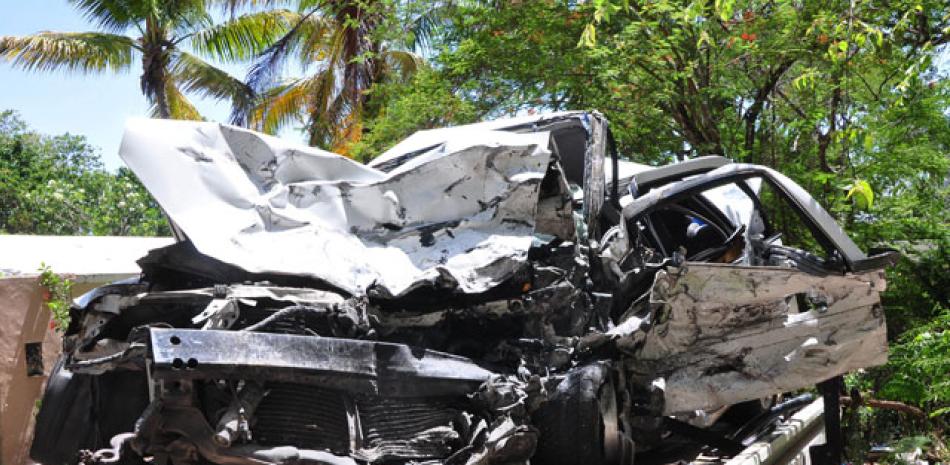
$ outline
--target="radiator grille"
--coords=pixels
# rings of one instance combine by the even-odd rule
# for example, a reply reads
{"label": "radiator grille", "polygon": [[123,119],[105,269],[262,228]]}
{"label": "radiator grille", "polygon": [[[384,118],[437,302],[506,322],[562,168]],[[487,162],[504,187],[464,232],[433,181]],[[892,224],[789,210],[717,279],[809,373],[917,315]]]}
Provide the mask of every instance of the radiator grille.
{"label": "radiator grille", "polygon": [[363,445],[360,455],[370,461],[401,459],[443,458],[449,456],[458,445],[459,436],[453,426],[453,421],[460,412],[444,402],[435,402],[428,400],[384,399],[358,400],[358,409],[363,435]]}
{"label": "radiator grille", "polygon": [[341,392],[304,385],[271,383],[267,385],[268,392],[257,409],[255,416],[256,422],[252,430],[256,441],[264,445],[291,445],[299,448],[328,450],[341,455],[348,455],[350,447],[349,431],[343,395]]}
{"label": "radiator grille", "polygon": [[[255,412],[252,430],[254,442],[267,446],[289,445],[303,449],[327,450],[339,455],[348,455],[371,462],[392,460],[435,459],[447,457],[459,447],[459,435],[452,425],[460,412],[459,407],[448,401],[427,399],[392,399],[375,398],[348,399],[344,392],[304,385],[285,383],[267,383],[267,393]],[[361,429],[360,449],[352,451],[346,407],[348,401]]]}

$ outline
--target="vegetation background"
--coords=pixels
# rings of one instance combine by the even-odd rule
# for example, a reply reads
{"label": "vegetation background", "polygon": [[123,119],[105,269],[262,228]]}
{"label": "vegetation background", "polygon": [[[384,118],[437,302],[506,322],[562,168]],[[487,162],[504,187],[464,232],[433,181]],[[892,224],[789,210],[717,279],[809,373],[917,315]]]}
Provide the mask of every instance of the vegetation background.
{"label": "vegetation background", "polygon": [[[894,401],[920,409],[882,410],[881,403],[857,402],[848,410],[849,458],[863,461],[871,444],[887,443],[906,448],[922,447],[947,462],[946,431],[950,424],[950,214],[950,10],[944,0],[454,0],[432,1],[406,0],[70,0],[92,29],[85,32],[45,32],[23,37],[0,36],[0,56],[13,66],[35,72],[140,73],[141,90],[156,117],[202,119],[188,96],[219,98],[232,106],[231,122],[268,132],[300,131],[308,142],[365,161],[416,130],[504,116],[565,109],[599,109],[610,119],[622,156],[641,163],[662,163],[711,153],[769,166],[789,175],[815,195],[865,250],[893,246],[904,253],[901,263],[888,271],[889,289],[884,295],[891,346],[890,363],[848,377],[852,397]],[[96,150],[82,136],[36,134],[12,109],[0,113],[0,233],[162,235],[170,233],[157,206],[128,170],[105,171]],[[247,76],[232,76],[207,60],[247,64]],[[777,219],[795,232],[792,217]]]}

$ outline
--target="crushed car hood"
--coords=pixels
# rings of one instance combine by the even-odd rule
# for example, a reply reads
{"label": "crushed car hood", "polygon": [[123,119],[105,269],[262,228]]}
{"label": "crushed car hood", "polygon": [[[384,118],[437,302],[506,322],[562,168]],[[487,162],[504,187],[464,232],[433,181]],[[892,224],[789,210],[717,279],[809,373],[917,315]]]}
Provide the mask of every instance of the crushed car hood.
{"label": "crushed car hood", "polygon": [[384,172],[330,152],[291,143],[245,129],[216,123],[137,119],[128,123],[119,153],[171,219],[201,253],[252,272],[311,276],[354,295],[400,296],[423,285],[450,288],[465,293],[483,293],[508,278],[525,265],[532,238],[539,186],[549,165],[548,132],[524,134],[487,130],[471,131],[428,149],[425,157]]}

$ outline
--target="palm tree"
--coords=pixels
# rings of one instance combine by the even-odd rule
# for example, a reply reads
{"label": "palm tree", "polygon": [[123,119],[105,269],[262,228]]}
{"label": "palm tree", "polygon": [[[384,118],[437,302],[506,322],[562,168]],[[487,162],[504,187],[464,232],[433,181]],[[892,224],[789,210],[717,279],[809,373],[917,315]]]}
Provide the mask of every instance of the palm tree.
{"label": "palm tree", "polygon": [[190,92],[219,99],[230,99],[237,108],[249,106],[253,98],[253,90],[241,81],[185,50],[184,46],[202,55],[233,61],[245,60],[256,56],[288,31],[296,15],[286,10],[272,10],[236,16],[221,24],[215,24],[208,10],[212,2],[208,0],[69,0],[80,11],[100,29],[90,32],[42,32],[24,37],[0,36],[0,56],[27,70],[46,71],[63,70],[85,73],[126,72],[136,63],[141,63],[140,87],[152,107],[151,114],[159,118],[201,119],[200,115],[184,94]]}
{"label": "palm tree", "polygon": [[[297,6],[298,16],[293,26],[258,57],[247,77],[247,82],[259,96],[254,106],[235,112],[251,126],[272,134],[291,122],[303,122],[311,145],[327,147],[344,153],[347,145],[359,139],[362,133],[363,112],[370,97],[368,91],[374,84],[411,75],[421,65],[421,59],[413,53],[381,38],[381,29],[390,25],[385,22],[391,18],[392,3],[381,0],[300,0]],[[297,57],[306,77],[278,81],[290,57]]]}

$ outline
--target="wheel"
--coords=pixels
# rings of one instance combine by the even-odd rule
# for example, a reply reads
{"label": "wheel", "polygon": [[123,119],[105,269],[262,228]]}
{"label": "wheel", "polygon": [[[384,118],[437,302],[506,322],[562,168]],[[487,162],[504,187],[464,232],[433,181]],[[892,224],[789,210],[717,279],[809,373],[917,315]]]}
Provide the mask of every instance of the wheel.
{"label": "wheel", "polygon": [[78,451],[95,443],[92,413],[92,381],[89,376],[77,375],[63,369],[64,357],[60,356],[50,374],[37,416],[30,456],[34,460],[44,465],[76,464]]}
{"label": "wheel", "polygon": [[530,463],[541,465],[628,465],[633,464],[633,442],[619,430],[616,396],[610,374],[609,366],[605,364],[595,364],[578,368],[567,374],[550,398],[533,416],[533,422],[540,432],[537,449]]}
{"label": "wheel", "polygon": [[115,435],[133,431],[135,422],[140,414],[148,405],[148,391],[145,377],[135,371],[115,371],[96,376],[75,374],[64,368],[64,357],[60,356],[52,370],[37,415],[30,457],[37,462],[44,465],[76,464],[80,450],[97,450],[110,447],[110,442]]}

